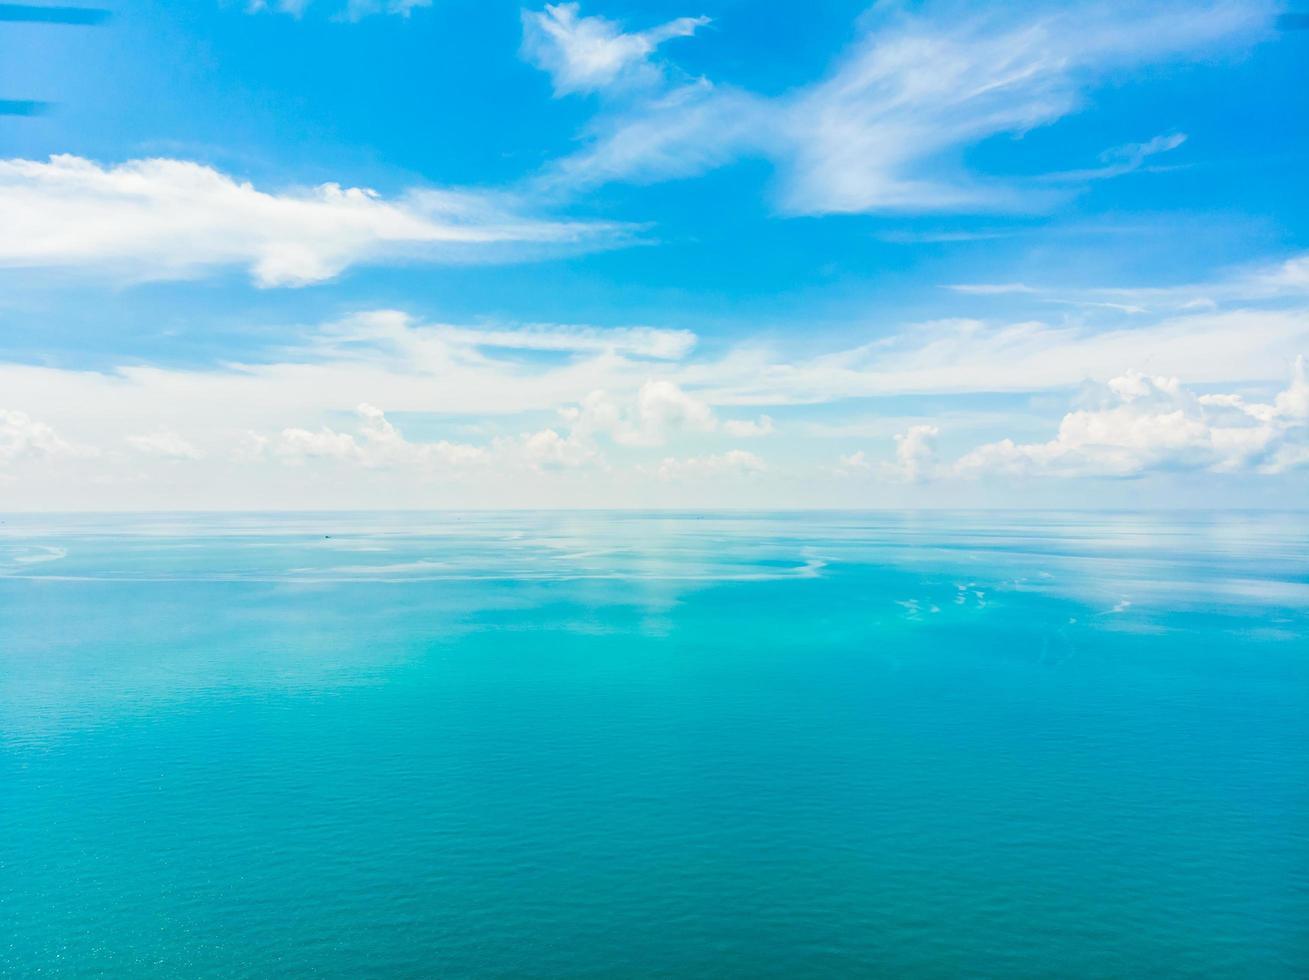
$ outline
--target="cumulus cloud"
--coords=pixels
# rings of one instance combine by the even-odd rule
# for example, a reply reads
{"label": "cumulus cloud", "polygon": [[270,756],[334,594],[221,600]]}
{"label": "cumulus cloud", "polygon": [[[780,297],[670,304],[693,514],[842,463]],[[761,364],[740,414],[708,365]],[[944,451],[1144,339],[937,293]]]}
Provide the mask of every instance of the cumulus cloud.
{"label": "cumulus cloud", "polygon": [[80,455],[84,455],[88,452],[66,441],[48,424],[34,419],[23,411],[0,409],[0,463],[7,463],[22,459]]}
{"label": "cumulus cloud", "polygon": [[674,383],[667,381],[649,381],[642,385],[637,394],[635,416],[630,427],[619,427],[614,434],[617,441],[631,441],[638,444],[658,444],[664,442],[670,430],[711,431],[715,426],[715,419],[711,408],[703,401],[685,392]]}
{"label": "cumulus cloud", "polygon": [[[568,425],[565,432],[550,427],[512,437],[498,437],[481,446],[466,443],[410,441],[377,407],[366,403],[357,407],[358,424],[352,432],[324,425],[315,430],[296,427],[285,428],[273,436],[249,432],[235,456],[247,462],[271,458],[298,465],[317,458],[375,469],[451,470],[473,466],[520,467],[544,471],[608,465],[596,441],[602,435],[618,446],[640,448],[664,445],[678,434],[713,433],[720,427],[709,405],[667,381],[645,381],[630,398],[616,398],[599,389],[559,413]],[[652,471],[660,480],[755,473],[765,470],[762,460],[752,453],[734,449],[723,453],[662,460]],[[771,419],[740,424],[753,435],[771,430]]]}
{"label": "cumulus cloud", "polygon": [[963,476],[993,473],[1131,477],[1157,470],[1198,469],[1220,472],[1279,473],[1309,461],[1309,388],[1303,356],[1296,361],[1290,386],[1271,403],[1249,403],[1237,394],[1194,395],[1175,378],[1155,377],[1134,373],[1112,379],[1106,387],[1104,405],[1066,413],[1054,438],[1042,443],[1016,443],[1010,439],[983,445],[958,460],[953,470]]}
{"label": "cumulus cloud", "polygon": [[936,425],[921,424],[912,426],[904,433],[895,435],[895,463],[889,468],[892,475],[906,482],[916,482],[934,475],[937,465],[935,438],[939,435],[939,429]]}
{"label": "cumulus cloud", "polygon": [[516,441],[500,442],[497,447],[503,452],[519,456],[531,466],[538,469],[561,468],[575,468],[597,462],[599,458],[597,449],[574,433],[567,436],[560,435],[556,430],[549,428],[537,432],[523,435]]}
{"label": "cumulus cloud", "polygon": [[717,426],[713,411],[705,402],[687,393],[670,381],[646,380],[632,396],[619,397],[603,389],[593,390],[576,404],[562,409],[561,415],[570,425],[569,440],[582,446],[593,446],[597,436],[604,436],[617,445],[632,447],[663,445],[674,432],[710,432]]}
{"label": "cumulus cloud", "polygon": [[[252,433],[237,453],[248,460],[269,454],[294,463],[316,458],[332,459],[372,468],[403,467],[426,469],[467,466],[472,464],[525,465],[534,469],[566,469],[605,463],[596,441],[600,435],[625,448],[662,446],[676,435],[715,432],[719,425],[710,406],[670,382],[647,380],[631,397],[619,398],[599,389],[558,413],[568,425],[565,433],[551,427],[511,437],[499,436],[484,446],[447,442],[414,442],[407,440],[381,410],[370,404],[361,404],[356,411],[360,421],[356,431],[344,431],[327,426],[317,429],[285,428],[274,438]],[[737,424],[751,435],[771,430],[771,420],[766,418]]]}
{"label": "cumulus cloud", "polygon": [[[617,398],[604,390],[594,390],[576,405],[565,410],[563,415],[571,423],[573,432],[584,439],[603,434],[618,444],[628,446],[662,446],[673,433],[711,433],[720,429],[720,422],[709,404],[668,380],[646,380],[637,391],[634,398]],[[754,420],[729,420],[721,425],[723,432],[734,437],[753,437],[770,434],[773,429],[773,420],[766,415]]]}
{"label": "cumulus cloud", "polygon": [[316,430],[290,427],[273,436],[250,432],[235,457],[247,463],[271,457],[293,464],[302,464],[310,460],[328,460],[373,469],[394,469],[450,472],[475,468],[524,466],[538,470],[575,468],[600,461],[595,447],[574,433],[565,436],[550,428],[513,437],[499,437],[484,445],[448,441],[412,441],[406,438],[378,407],[364,403],[357,407],[358,424],[354,432],[323,426]]}
{"label": "cumulus cloud", "polygon": [[435,442],[409,442],[379,408],[365,403],[356,409],[360,422],[357,434],[323,427],[315,431],[298,428],[285,428],[271,445],[272,451],[282,459],[297,462],[312,458],[323,458],[359,464],[371,468],[402,467],[426,469],[463,466],[486,461],[487,451],[481,447],[442,440]]}
{"label": "cumulus cloud", "polygon": [[614,22],[599,16],[581,16],[579,3],[546,4],[543,11],[522,11],[523,36],[522,53],[525,60],[551,75],[556,96],[597,91],[618,84],[650,84],[662,77],[662,70],[649,60],[660,44],[671,39],[690,36],[710,19],[706,17],[681,17],[645,31],[625,32]]}
{"label": "cumulus cloud", "polygon": [[927,424],[910,425],[907,431],[893,435],[895,450],[893,462],[875,462],[864,449],[840,456],[831,471],[841,478],[874,472],[884,479],[902,483],[918,483],[939,475],[940,468],[936,448],[936,439],[939,434],[939,427]]}
{"label": "cumulus cloud", "polygon": [[[1202,57],[1215,50],[1246,47],[1268,30],[1276,9],[1262,0],[1244,3],[1075,5],[1028,5],[982,14],[954,2],[937,2],[911,8],[896,4],[879,5],[862,22],[861,34],[827,78],[771,98],[702,79],[656,87],[617,106],[593,122],[585,148],[552,166],[545,180],[583,186],[611,180],[651,181],[699,173],[745,155],[767,158],[777,167],[776,204],[781,213],[798,215],[884,211],[1025,209],[1043,204],[1055,192],[968,171],[959,160],[964,149],[996,134],[1017,134],[1054,122],[1080,108],[1088,92],[1111,72],[1176,58]],[[1178,146],[1180,134],[1120,148],[1099,172],[1083,173],[1079,179],[1110,176],[1141,165],[1148,156]]]}
{"label": "cumulus cloud", "polygon": [[474,192],[416,189],[389,200],[370,190],[326,184],[305,190],[267,192],[202,164],[174,159],[142,159],[109,166],[71,155],[54,155],[47,161],[0,159],[0,211],[6,218],[0,237],[0,266],[74,269],[140,280],[182,278],[225,267],[245,267],[260,286],[301,286],[330,279],[353,265],[383,260],[478,261],[530,256],[534,250],[614,244],[622,229],[612,224],[555,221],[525,217],[504,200]]}

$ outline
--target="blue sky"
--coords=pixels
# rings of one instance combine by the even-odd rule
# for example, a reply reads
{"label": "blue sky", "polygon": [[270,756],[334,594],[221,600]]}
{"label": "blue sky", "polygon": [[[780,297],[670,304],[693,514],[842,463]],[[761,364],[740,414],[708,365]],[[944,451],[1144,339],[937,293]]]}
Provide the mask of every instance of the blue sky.
{"label": "blue sky", "polygon": [[1309,385],[1296,358],[1309,353],[1309,34],[1299,8],[1254,2],[1108,5],[669,2],[531,5],[465,0],[123,2],[98,26],[42,24],[27,5],[1,7],[0,111],[0,507],[73,509],[454,506],[1300,506],[1309,473]]}

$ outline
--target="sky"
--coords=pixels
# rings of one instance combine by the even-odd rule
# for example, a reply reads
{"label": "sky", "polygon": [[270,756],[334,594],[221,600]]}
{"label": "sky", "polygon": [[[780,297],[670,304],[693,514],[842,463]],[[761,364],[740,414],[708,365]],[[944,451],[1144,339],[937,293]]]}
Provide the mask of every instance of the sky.
{"label": "sky", "polygon": [[0,511],[417,508],[822,508],[827,507],[1296,508],[1309,494],[1309,6],[1244,0],[1094,4],[709,0],[527,4],[480,0],[104,0],[96,8],[0,3]]}

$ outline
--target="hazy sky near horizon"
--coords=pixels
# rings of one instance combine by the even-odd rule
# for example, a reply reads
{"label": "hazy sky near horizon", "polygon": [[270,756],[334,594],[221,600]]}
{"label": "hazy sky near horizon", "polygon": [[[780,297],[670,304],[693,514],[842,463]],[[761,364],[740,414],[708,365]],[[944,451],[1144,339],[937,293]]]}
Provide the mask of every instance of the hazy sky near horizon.
{"label": "hazy sky near horizon", "polygon": [[36,4],[0,6],[0,510],[421,507],[1304,506],[1309,468],[1309,7],[1258,2],[964,4],[660,0],[523,5],[480,0],[115,0],[102,20]]}

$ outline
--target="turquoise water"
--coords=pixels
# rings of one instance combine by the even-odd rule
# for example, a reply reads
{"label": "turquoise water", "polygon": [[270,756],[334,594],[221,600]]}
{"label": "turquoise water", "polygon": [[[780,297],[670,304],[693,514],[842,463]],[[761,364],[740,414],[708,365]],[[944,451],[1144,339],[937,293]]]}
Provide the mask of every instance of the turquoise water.
{"label": "turquoise water", "polygon": [[463,515],[8,518],[0,529],[0,973],[6,976],[897,977],[1291,977],[1309,974],[1309,516],[1235,515]]}

